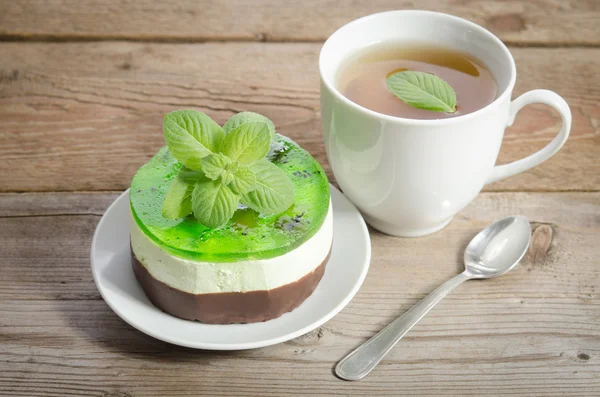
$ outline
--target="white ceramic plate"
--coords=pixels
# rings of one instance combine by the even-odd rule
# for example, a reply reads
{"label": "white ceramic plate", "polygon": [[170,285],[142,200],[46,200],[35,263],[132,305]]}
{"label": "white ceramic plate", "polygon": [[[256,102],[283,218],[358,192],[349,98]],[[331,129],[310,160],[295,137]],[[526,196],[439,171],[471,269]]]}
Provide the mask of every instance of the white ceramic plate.
{"label": "white ceramic plate", "polygon": [[334,239],[331,256],[322,279],[315,291],[300,307],[273,320],[249,324],[213,325],[179,319],[163,312],[152,305],[137,282],[133,273],[130,259],[129,224],[130,215],[128,191],[124,192],[107,210],[96,228],[91,247],[91,264],[95,282],[100,293],[111,309],[130,325],[155,338],[178,345],[194,348],[217,350],[236,350],[258,348],[283,342],[300,336],[322,325],[345,307],[356,293],[363,282],[370,264],[371,246],[368,231],[364,221],[358,211],[341,192],[332,186],[331,192],[334,215]]}

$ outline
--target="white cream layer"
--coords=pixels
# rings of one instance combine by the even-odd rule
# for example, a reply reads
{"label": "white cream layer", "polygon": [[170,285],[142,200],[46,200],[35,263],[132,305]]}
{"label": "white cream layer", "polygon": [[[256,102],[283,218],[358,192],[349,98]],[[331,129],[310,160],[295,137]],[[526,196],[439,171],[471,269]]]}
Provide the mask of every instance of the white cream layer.
{"label": "white cream layer", "polygon": [[272,289],[296,281],[310,273],[322,263],[329,253],[333,238],[333,222],[332,209],[330,204],[327,216],[318,232],[301,246],[281,256],[262,260],[253,260],[228,263],[215,263],[191,260],[177,257],[165,251],[144,234],[132,217],[131,222],[131,242],[134,254],[154,278],[165,283],[174,288],[193,294],[228,292],[241,292]]}

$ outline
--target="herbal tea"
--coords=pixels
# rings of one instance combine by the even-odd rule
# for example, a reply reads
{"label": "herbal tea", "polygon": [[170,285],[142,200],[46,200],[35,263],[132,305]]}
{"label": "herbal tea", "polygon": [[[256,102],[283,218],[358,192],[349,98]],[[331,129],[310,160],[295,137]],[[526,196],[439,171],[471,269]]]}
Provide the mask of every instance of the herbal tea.
{"label": "herbal tea", "polygon": [[[377,112],[393,116],[415,119],[438,119],[455,117],[473,112],[486,106],[496,99],[497,89],[493,76],[482,63],[471,56],[454,50],[427,45],[384,43],[371,46],[348,59],[338,75],[337,86],[341,93],[350,100],[364,107]],[[455,104],[448,108],[444,103],[445,97],[439,99],[435,97],[440,91],[445,94],[448,89],[455,98]],[[440,106],[426,106],[431,101],[440,102]],[[437,111],[427,110],[435,107]]]}

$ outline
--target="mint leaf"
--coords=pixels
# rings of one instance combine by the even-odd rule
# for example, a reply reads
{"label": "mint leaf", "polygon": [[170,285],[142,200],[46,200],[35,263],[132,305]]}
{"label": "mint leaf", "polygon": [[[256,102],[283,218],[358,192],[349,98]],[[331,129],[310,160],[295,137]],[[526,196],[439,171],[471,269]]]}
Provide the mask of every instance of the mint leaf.
{"label": "mint leaf", "polygon": [[227,186],[218,181],[209,180],[196,183],[192,193],[192,207],[194,215],[199,222],[208,227],[212,228],[216,228],[225,224],[233,215],[237,208],[240,196],[236,194]]}
{"label": "mint leaf", "polygon": [[429,73],[410,71],[403,71],[387,76],[386,83],[388,90],[405,103],[415,108],[433,111],[452,113],[456,111],[456,94],[450,85],[439,77]]}
{"label": "mint leaf", "polygon": [[205,157],[201,161],[202,169],[205,175],[210,179],[215,180],[220,177],[232,162],[228,157],[220,153],[216,154],[211,154]]}
{"label": "mint leaf", "polygon": [[177,111],[171,112],[164,117],[168,117],[184,129],[206,148],[213,152],[217,152],[225,134],[222,128],[214,121],[210,117],[203,113],[195,110],[181,110]]}
{"label": "mint leaf", "polygon": [[271,138],[273,138],[275,133],[275,127],[272,121],[266,117],[262,115],[252,112],[241,112],[231,117],[223,126],[223,129],[226,135],[227,134],[242,125],[251,122],[263,122],[267,123],[269,130],[271,134]]}
{"label": "mint leaf", "polygon": [[268,124],[264,122],[249,122],[241,125],[228,133],[225,137],[222,144],[221,152],[232,160],[238,161],[242,164],[250,164],[263,158],[267,153],[270,147],[271,137]]}
{"label": "mint leaf", "polygon": [[233,179],[230,183],[230,187],[238,194],[245,194],[249,192],[255,188],[256,181],[256,177],[253,171],[247,166],[240,165],[235,171],[232,171]]}
{"label": "mint leaf", "polygon": [[266,159],[262,159],[249,167],[254,173],[256,177],[256,182],[255,189],[247,193],[242,195],[241,203],[263,214],[275,214],[283,212],[292,205],[294,197],[294,188],[292,182],[284,172]]}
{"label": "mint leaf", "polygon": [[192,211],[192,201],[191,197],[194,189],[194,183],[185,180],[182,176],[180,172],[171,184],[165,198],[162,207],[162,216],[167,219],[175,220],[189,215]]}
{"label": "mint leaf", "polygon": [[208,156],[213,151],[218,151],[224,136],[224,133],[220,126],[203,113],[191,110],[183,110],[169,113],[164,116],[163,128],[165,140],[170,151],[177,160],[187,167],[193,170],[200,170],[202,165],[200,163],[202,158]]}

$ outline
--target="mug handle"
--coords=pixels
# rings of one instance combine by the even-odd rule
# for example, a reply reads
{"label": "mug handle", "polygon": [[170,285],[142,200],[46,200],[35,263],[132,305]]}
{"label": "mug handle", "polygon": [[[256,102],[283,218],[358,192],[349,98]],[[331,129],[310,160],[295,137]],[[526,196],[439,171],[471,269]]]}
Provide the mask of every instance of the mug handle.
{"label": "mug handle", "polygon": [[490,176],[484,184],[489,184],[504,178],[520,173],[538,165],[553,156],[565,143],[570,133],[572,118],[570,108],[564,99],[557,94],[548,90],[538,89],[527,92],[511,102],[507,127],[512,125],[516,115],[520,109],[527,105],[534,103],[539,103],[549,105],[558,111],[562,119],[562,126],[556,137],[546,146],[537,152],[522,159],[506,164],[494,167]]}

